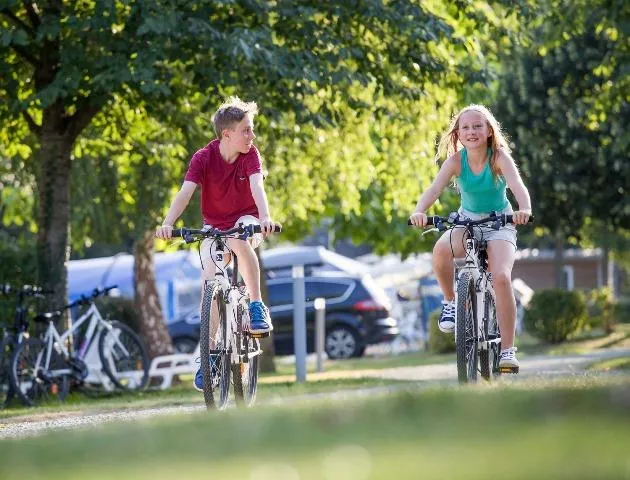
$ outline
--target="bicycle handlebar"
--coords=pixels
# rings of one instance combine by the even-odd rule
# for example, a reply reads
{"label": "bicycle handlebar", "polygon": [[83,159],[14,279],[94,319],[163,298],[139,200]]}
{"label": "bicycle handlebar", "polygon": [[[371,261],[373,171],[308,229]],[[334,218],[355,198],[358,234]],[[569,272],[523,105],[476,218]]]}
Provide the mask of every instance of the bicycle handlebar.
{"label": "bicycle handlebar", "polygon": [[[427,219],[427,225],[433,225],[439,228],[440,225],[447,224],[453,226],[459,226],[478,225],[490,222],[500,222],[501,226],[505,226],[507,224],[513,224],[513,215],[509,214],[500,214],[492,213],[488,216],[477,220],[472,220],[468,219],[460,220],[458,213],[454,217],[428,216]],[[534,216],[530,215],[528,223],[534,223]],[[407,225],[413,225],[410,219],[409,218]]]}
{"label": "bicycle handlebar", "polygon": [[[188,243],[211,237],[227,237],[235,234],[244,235],[244,239],[254,235],[256,233],[262,233],[261,225],[240,225],[227,230],[221,230],[216,228],[202,229],[193,229],[184,227],[172,230],[172,237],[181,237]],[[282,232],[282,226],[275,224],[274,227],[274,232]]]}
{"label": "bicycle handlebar", "polygon": [[8,295],[13,293],[26,296],[42,297],[43,296],[54,292],[45,290],[41,287],[32,285],[24,285],[20,288],[15,288],[8,284],[0,285],[0,294]]}

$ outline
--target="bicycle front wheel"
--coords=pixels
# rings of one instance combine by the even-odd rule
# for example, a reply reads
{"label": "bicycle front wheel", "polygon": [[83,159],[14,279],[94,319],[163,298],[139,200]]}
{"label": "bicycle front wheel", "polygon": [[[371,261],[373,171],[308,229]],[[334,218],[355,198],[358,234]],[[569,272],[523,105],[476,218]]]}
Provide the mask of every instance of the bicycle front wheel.
{"label": "bicycle front wheel", "polygon": [[227,334],[227,319],[225,302],[218,284],[211,282],[205,282],[200,319],[200,357],[203,385],[204,400],[208,409],[224,409],[228,402],[230,382],[230,347]]}
{"label": "bicycle front wheel", "polygon": [[456,349],[458,380],[462,383],[477,381],[477,370],[478,360],[477,353],[478,339],[476,309],[476,295],[473,277],[471,273],[465,271],[460,273],[457,285],[456,344]]}
{"label": "bicycle front wheel", "polygon": [[113,383],[119,388],[126,391],[136,391],[144,389],[147,384],[150,365],[147,351],[139,336],[128,326],[118,321],[111,321],[111,328],[104,328],[99,339],[99,354],[103,370]]}

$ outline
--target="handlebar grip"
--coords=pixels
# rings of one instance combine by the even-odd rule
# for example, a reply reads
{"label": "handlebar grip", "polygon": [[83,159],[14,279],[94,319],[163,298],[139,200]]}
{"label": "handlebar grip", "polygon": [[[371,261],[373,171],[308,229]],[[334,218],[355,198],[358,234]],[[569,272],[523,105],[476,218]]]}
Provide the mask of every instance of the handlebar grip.
{"label": "handlebar grip", "polygon": [[[430,226],[435,225],[435,219],[439,218],[440,217],[432,216],[427,216],[427,224],[425,225]],[[413,224],[409,218],[407,224],[409,226],[413,225]]]}
{"label": "handlebar grip", "polygon": [[[260,225],[253,225],[253,232],[256,233],[260,233],[262,232],[261,227]],[[275,225],[274,226],[274,232],[281,232],[282,230],[282,226],[277,224]]]}
{"label": "handlebar grip", "polygon": [[172,236],[175,237],[182,237],[182,230],[184,230],[185,229],[177,228],[172,230]]}
{"label": "handlebar grip", "polygon": [[[508,215],[510,214],[506,215],[506,223],[513,223],[513,215]],[[531,214],[528,220],[528,223],[534,223],[534,216],[532,215]]]}

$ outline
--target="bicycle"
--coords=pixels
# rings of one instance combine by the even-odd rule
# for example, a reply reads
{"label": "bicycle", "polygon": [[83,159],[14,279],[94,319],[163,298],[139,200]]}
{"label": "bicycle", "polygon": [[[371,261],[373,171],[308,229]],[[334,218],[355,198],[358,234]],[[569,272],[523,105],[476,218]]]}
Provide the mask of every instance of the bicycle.
{"label": "bicycle", "polygon": [[7,295],[14,293],[18,296],[15,307],[14,321],[12,327],[3,328],[2,338],[0,342],[0,407],[5,406],[10,402],[15,394],[11,386],[10,377],[10,371],[11,359],[15,350],[17,345],[21,344],[24,339],[28,337],[27,329],[28,331],[27,309],[25,302],[27,297],[40,298],[44,297],[44,293],[41,287],[29,285],[24,285],[17,290],[8,284],[0,286],[0,294]]}
{"label": "bicycle", "polygon": [[[443,232],[450,228],[460,226],[466,229],[463,239],[465,243],[465,265],[455,269],[455,297],[456,309],[455,322],[456,326],[455,331],[458,380],[463,383],[476,381],[478,372],[487,381],[503,373],[518,373],[518,367],[498,367],[501,349],[501,335],[496,315],[495,294],[492,284],[491,274],[487,270],[488,266],[487,241],[483,239],[484,228],[498,229],[513,222],[512,215],[491,213],[487,217],[476,220],[460,219],[458,212],[453,212],[448,217],[432,216],[427,217],[427,224],[436,227],[423,233],[436,230]],[[481,232],[481,239],[475,237],[475,227]],[[529,222],[533,222],[532,215]]]}
{"label": "bicycle", "polygon": [[[90,297],[84,296],[59,310],[38,315],[34,318],[34,322],[48,324],[43,339],[31,338],[16,349],[11,364],[11,384],[18,396],[28,405],[33,405],[42,398],[54,397],[63,402],[68,393],[71,381],[75,381],[80,385],[100,384],[109,390],[114,389],[109,383],[123,390],[139,390],[145,387],[148,382],[149,359],[146,350],[141,340],[131,328],[119,321],[105,321],[94,302],[95,297],[106,294],[117,286],[111,286],[101,290],[95,289]],[[69,329],[60,334],[55,327],[55,322],[62,317],[64,311],[80,305],[89,305],[88,310],[76,320]],[[74,349],[75,335],[80,339],[78,351]],[[87,322],[87,327],[81,333],[79,329]]]}
{"label": "bicycle", "polygon": [[[215,279],[204,281],[200,318],[200,359],[203,378],[204,401],[208,409],[225,409],[228,401],[231,375],[233,380],[236,403],[249,407],[255,402],[258,381],[259,357],[262,353],[260,339],[270,334],[253,334],[249,332],[249,300],[246,287],[238,283],[238,259],[227,245],[226,238],[235,238],[246,240],[262,230],[259,225],[240,225],[224,231],[215,228],[193,229],[186,228],[174,229],[172,235],[176,237],[182,237],[187,244],[211,238],[210,253],[216,268]],[[231,253],[233,267],[229,280],[225,258],[225,253]],[[214,345],[211,349],[211,325],[217,328],[212,337]],[[281,231],[281,226],[275,226],[275,232]]]}

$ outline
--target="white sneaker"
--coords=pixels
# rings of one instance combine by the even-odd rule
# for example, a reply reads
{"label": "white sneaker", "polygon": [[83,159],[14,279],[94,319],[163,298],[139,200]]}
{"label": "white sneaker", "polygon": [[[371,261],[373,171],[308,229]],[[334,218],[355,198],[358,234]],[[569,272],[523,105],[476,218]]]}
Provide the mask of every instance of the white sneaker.
{"label": "white sneaker", "polygon": [[438,323],[439,330],[445,333],[454,333],[455,329],[455,313],[456,309],[454,301],[442,301],[442,311]]}
{"label": "white sneaker", "polygon": [[515,346],[507,349],[502,350],[500,355],[499,362],[499,369],[504,369],[512,371],[515,373],[518,373],[520,365],[514,353],[518,350]]}

